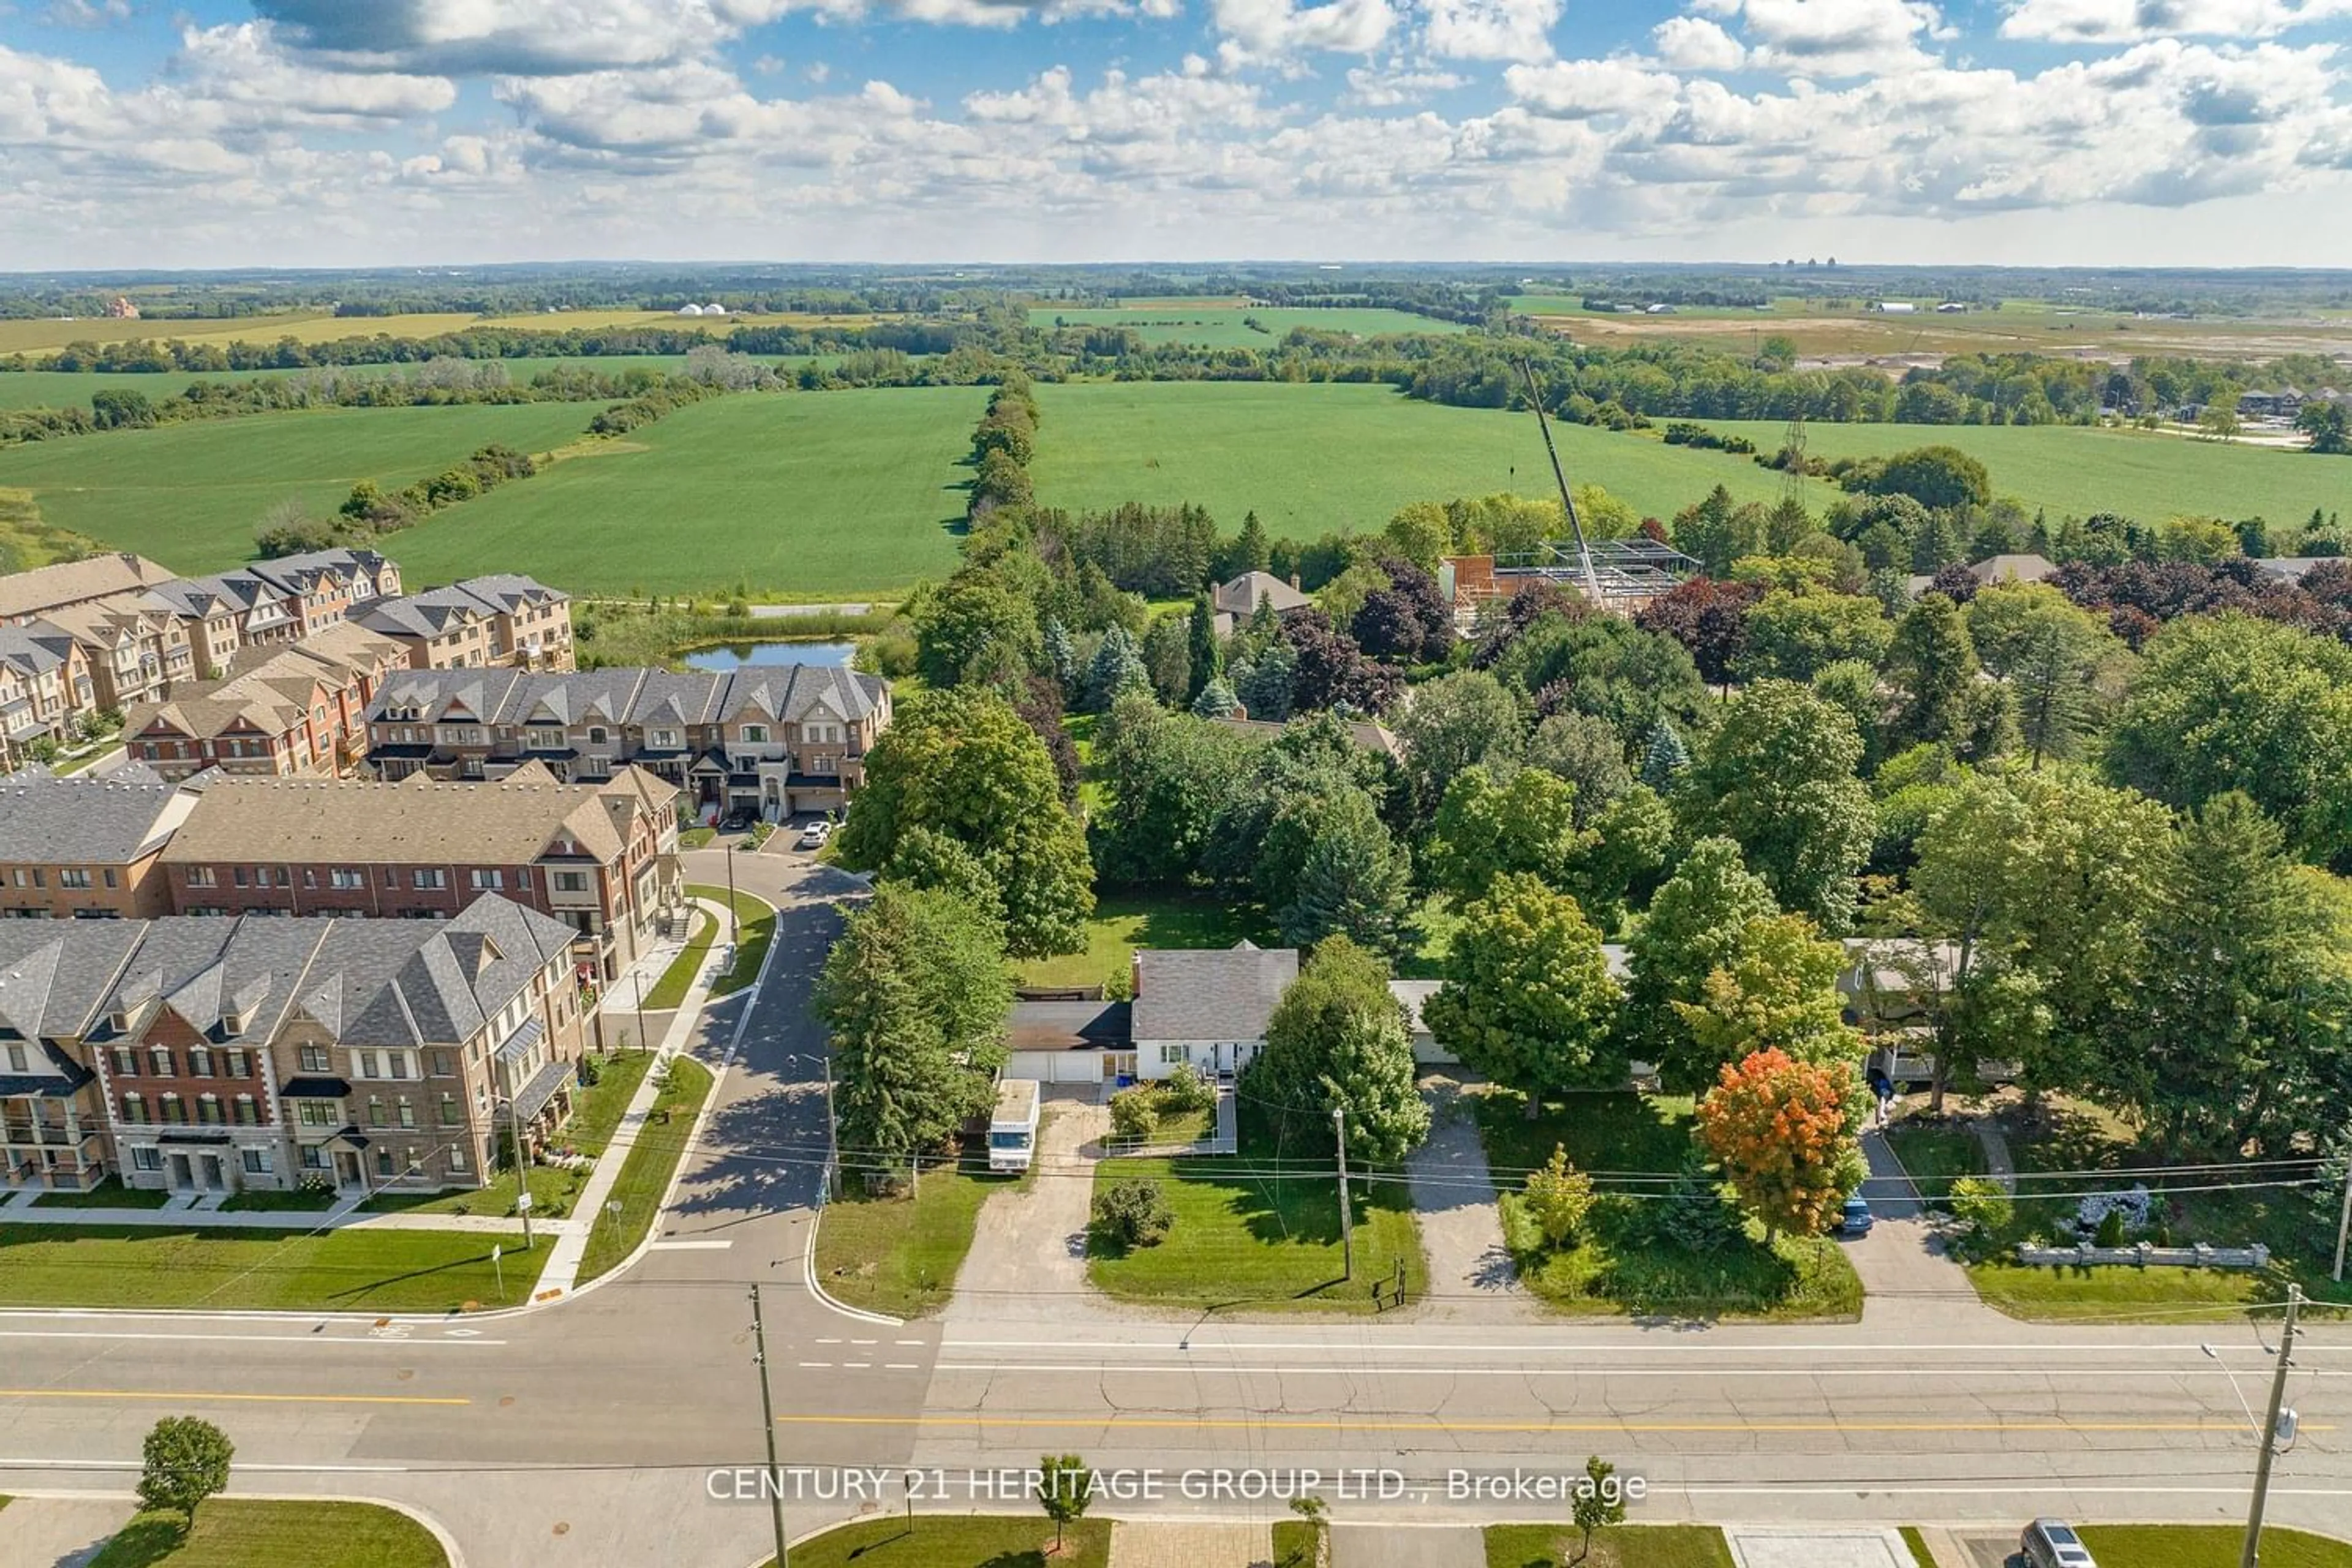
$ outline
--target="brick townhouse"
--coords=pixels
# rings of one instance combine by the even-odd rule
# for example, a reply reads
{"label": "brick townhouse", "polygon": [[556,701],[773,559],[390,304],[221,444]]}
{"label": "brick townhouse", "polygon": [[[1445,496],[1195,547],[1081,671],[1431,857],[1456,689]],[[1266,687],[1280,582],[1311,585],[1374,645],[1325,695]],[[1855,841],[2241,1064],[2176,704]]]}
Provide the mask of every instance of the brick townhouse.
{"label": "brick townhouse", "polygon": [[505,574],[481,577],[381,603],[355,617],[371,630],[400,641],[409,650],[411,666],[416,669],[516,668],[569,671],[575,662],[569,596],[527,577]]}
{"label": "brick townhouse", "polygon": [[0,577],[0,624],[22,624],[37,618],[53,610],[128,593],[134,593],[173,580],[173,574],[162,566],[130,552],[110,552],[79,561],[59,563]]}
{"label": "brick townhouse", "polygon": [[682,899],[675,789],[643,771],[625,767],[603,784],[564,784],[536,766],[494,784],[448,785],[420,776],[399,784],[231,777],[207,781],[160,859],[175,911],[183,914],[286,913],[440,919],[453,915],[487,893],[505,896],[570,925],[583,965],[607,981],[638,953],[656,925]]}
{"label": "brick townhouse", "polygon": [[72,722],[80,713],[96,708],[95,689],[85,653],[71,634],[44,623],[0,625],[0,768],[21,764],[30,746],[44,739],[59,742],[68,739]]}
{"label": "brick townhouse", "polygon": [[562,675],[466,670],[418,671],[387,679],[370,711],[370,760],[383,777],[398,778],[420,773],[457,779],[496,778],[535,760],[560,777],[593,780],[630,764],[652,772],[690,795],[696,812],[750,810],[778,820],[803,812],[841,810],[864,781],[864,758],[892,718],[889,687],[882,679],[833,665],[757,666],[726,673],[617,668]]}
{"label": "brick townhouse", "polygon": [[483,898],[446,922],[197,916],[99,926],[73,923],[0,927],[0,1133],[10,1185],[85,1189],[111,1173],[131,1186],[208,1194],[327,1184],[345,1192],[477,1187],[519,1140],[528,1158],[568,1119],[584,1032],[568,926],[502,898]]}
{"label": "brick townhouse", "polygon": [[340,622],[293,646],[247,648],[235,655],[226,679],[182,686],[168,700],[134,706],[126,715],[125,743],[129,755],[168,779],[182,780],[210,767],[244,774],[350,776],[365,756],[367,709],[382,681],[408,666],[401,646],[351,622]]}
{"label": "brick townhouse", "polygon": [[172,835],[196,805],[196,798],[134,763],[104,774],[82,773],[58,778],[39,766],[0,778],[0,926],[20,920],[70,919],[82,921],[144,918],[171,913],[173,900],[158,861]]}

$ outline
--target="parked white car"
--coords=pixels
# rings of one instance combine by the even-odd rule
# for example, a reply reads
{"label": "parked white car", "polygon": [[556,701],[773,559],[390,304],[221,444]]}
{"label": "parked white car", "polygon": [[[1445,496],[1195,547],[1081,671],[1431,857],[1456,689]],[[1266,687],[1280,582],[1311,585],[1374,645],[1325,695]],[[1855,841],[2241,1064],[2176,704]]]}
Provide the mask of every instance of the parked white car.
{"label": "parked white car", "polygon": [[811,850],[821,848],[829,839],[832,830],[832,823],[821,819],[808,825],[803,831],[796,841],[796,847],[801,849]]}

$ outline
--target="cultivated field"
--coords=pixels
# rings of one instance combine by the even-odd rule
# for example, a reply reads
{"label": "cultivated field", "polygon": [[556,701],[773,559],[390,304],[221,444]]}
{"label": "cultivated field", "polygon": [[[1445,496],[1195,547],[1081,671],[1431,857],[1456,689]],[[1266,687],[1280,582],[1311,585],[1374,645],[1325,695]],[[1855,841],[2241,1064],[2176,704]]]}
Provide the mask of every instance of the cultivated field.
{"label": "cultivated field", "polygon": [[452,312],[377,317],[337,317],[326,312],[300,312],[229,319],[0,319],[0,354],[43,353],[78,342],[106,342],[147,339],[159,342],[273,343],[289,337],[305,344],[376,336],[428,337],[480,327],[545,331],[641,327],[702,328],[719,341],[737,325],[794,326],[868,324],[878,318],[869,315],[822,315],[783,312],[713,321],[681,318],[668,311],[582,310],[490,317]]}
{"label": "cultivated field", "polygon": [[1786,336],[1803,358],[1844,361],[2026,352],[2121,362],[2137,355],[2173,354],[2211,358],[2272,359],[2287,353],[2352,353],[2352,320],[2322,315],[2274,321],[2216,318],[2182,321],[2137,320],[2110,311],[2057,310],[2035,301],[2006,302],[2001,309],[1944,315],[1924,301],[1916,313],[1891,315],[1857,309],[1829,310],[1814,300],[1780,299],[1769,309],[1684,307],[1666,316],[1586,311],[1573,296],[1521,295],[1512,308],[1580,342],[1616,348],[1658,341],[1691,342],[1730,353],[1752,352],[1766,336]]}
{"label": "cultivated field", "polygon": [[894,588],[953,570],[968,471],[959,466],[987,395],[982,388],[918,388],[737,395],[684,409],[597,454],[579,458],[388,538],[383,546],[416,581],[441,581],[488,569],[524,572],[572,590],[672,592],[722,589],[741,581],[758,589],[817,594]]}
{"label": "cultivated field", "polygon": [[[194,382],[235,383],[263,377],[301,375],[304,371],[273,370],[201,373],[139,373],[0,372],[0,408],[88,406],[93,393],[109,387],[136,390],[157,401],[178,395]],[[683,355],[637,355],[589,358],[530,357],[501,360],[514,384],[527,384],[539,373],[559,365],[577,365],[607,375],[619,375],[635,367],[673,371],[685,363]],[[396,365],[347,366],[352,374],[393,376],[410,367]],[[835,356],[787,356],[769,362],[796,364]]]}
{"label": "cultivated field", "polygon": [[[272,504],[294,497],[320,514],[331,512],[362,477],[394,489],[447,468],[485,444],[500,442],[526,451],[543,452],[580,436],[596,405],[566,404],[305,411],[93,435],[0,449],[0,487],[29,489],[45,520],[193,574],[220,570],[250,558],[256,529]],[[496,570],[497,557],[486,555],[472,570]]]}
{"label": "cultivated field", "polygon": [[[1042,502],[1072,510],[1106,508],[1130,500],[1166,504],[1190,500],[1203,504],[1228,531],[1251,510],[1276,535],[1312,536],[1329,529],[1376,530],[1404,502],[1511,490],[1532,495],[1556,494],[1532,415],[1435,405],[1374,385],[1235,383],[1118,383],[1039,385],[1043,421],[1032,474]],[[1718,479],[1745,500],[1776,495],[1778,477],[1763,469],[1585,426],[1554,426],[1571,482],[1599,482],[1643,511],[1666,515],[1698,499]]]}
{"label": "cultivated field", "polygon": [[[2214,515],[2233,521],[2260,515],[2273,522],[2301,521],[2315,508],[2352,510],[2352,459],[2317,456],[2294,448],[2213,443],[2160,433],[2063,426],[1945,426],[1815,424],[1808,426],[1808,452],[1824,458],[1876,456],[1927,444],[1951,444],[1986,462],[1994,490],[2058,515],[2109,511],[2149,521],[2178,514]],[[1788,428],[1780,422],[1705,421],[1711,429],[1747,435],[1764,452],[1778,448]],[[1696,450],[1687,454],[1695,474],[1765,473],[1746,458]],[[1825,481],[1813,481],[1811,501],[1818,509],[1838,493]]]}
{"label": "cultivated field", "polygon": [[[1271,347],[1295,328],[1348,332],[1365,337],[1407,333],[1454,333],[1467,330],[1460,324],[1385,308],[1263,308],[1225,300],[1137,300],[1117,308],[1032,307],[1029,316],[1032,325],[1105,325],[1133,329],[1148,344],[1181,343],[1214,347]],[[1262,323],[1264,330],[1245,324],[1245,318]]]}

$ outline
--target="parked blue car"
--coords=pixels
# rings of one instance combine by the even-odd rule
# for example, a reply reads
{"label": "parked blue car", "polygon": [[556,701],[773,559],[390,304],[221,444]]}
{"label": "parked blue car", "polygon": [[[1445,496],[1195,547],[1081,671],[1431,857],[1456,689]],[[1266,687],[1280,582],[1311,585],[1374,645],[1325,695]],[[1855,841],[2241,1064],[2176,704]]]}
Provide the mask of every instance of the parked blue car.
{"label": "parked blue car", "polygon": [[1859,1237],[1867,1235],[1874,1224],[1874,1216],[1866,1200],[1856,1194],[1845,1200],[1842,1215],[1836,1229],[1838,1235],[1847,1237]]}

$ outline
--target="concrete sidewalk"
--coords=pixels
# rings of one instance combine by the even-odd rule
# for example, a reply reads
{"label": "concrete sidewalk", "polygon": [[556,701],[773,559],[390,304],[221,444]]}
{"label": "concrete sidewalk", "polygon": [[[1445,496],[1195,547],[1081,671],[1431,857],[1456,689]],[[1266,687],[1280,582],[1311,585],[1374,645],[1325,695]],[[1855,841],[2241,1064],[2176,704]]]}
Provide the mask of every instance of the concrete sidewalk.
{"label": "concrete sidewalk", "polygon": [[125,1500],[111,1498],[21,1497],[16,1497],[0,1515],[0,1568],[83,1568],[135,1514],[135,1505]]}
{"label": "concrete sidewalk", "polygon": [[[710,997],[711,987],[733,955],[723,941],[714,941],[671,1020],[654,1063],[643,1079],[573,1206],[579,1223],[558,1234],[537,1287],[537,1294],[574,1289],[591,1232],[649,1114],[660,1087],[656,1078],[689,1040]],[[723,907],[697,899],[696,907],[723,923],[729,913]],[[680,1169],[689,1151],[680,1151]]]}

